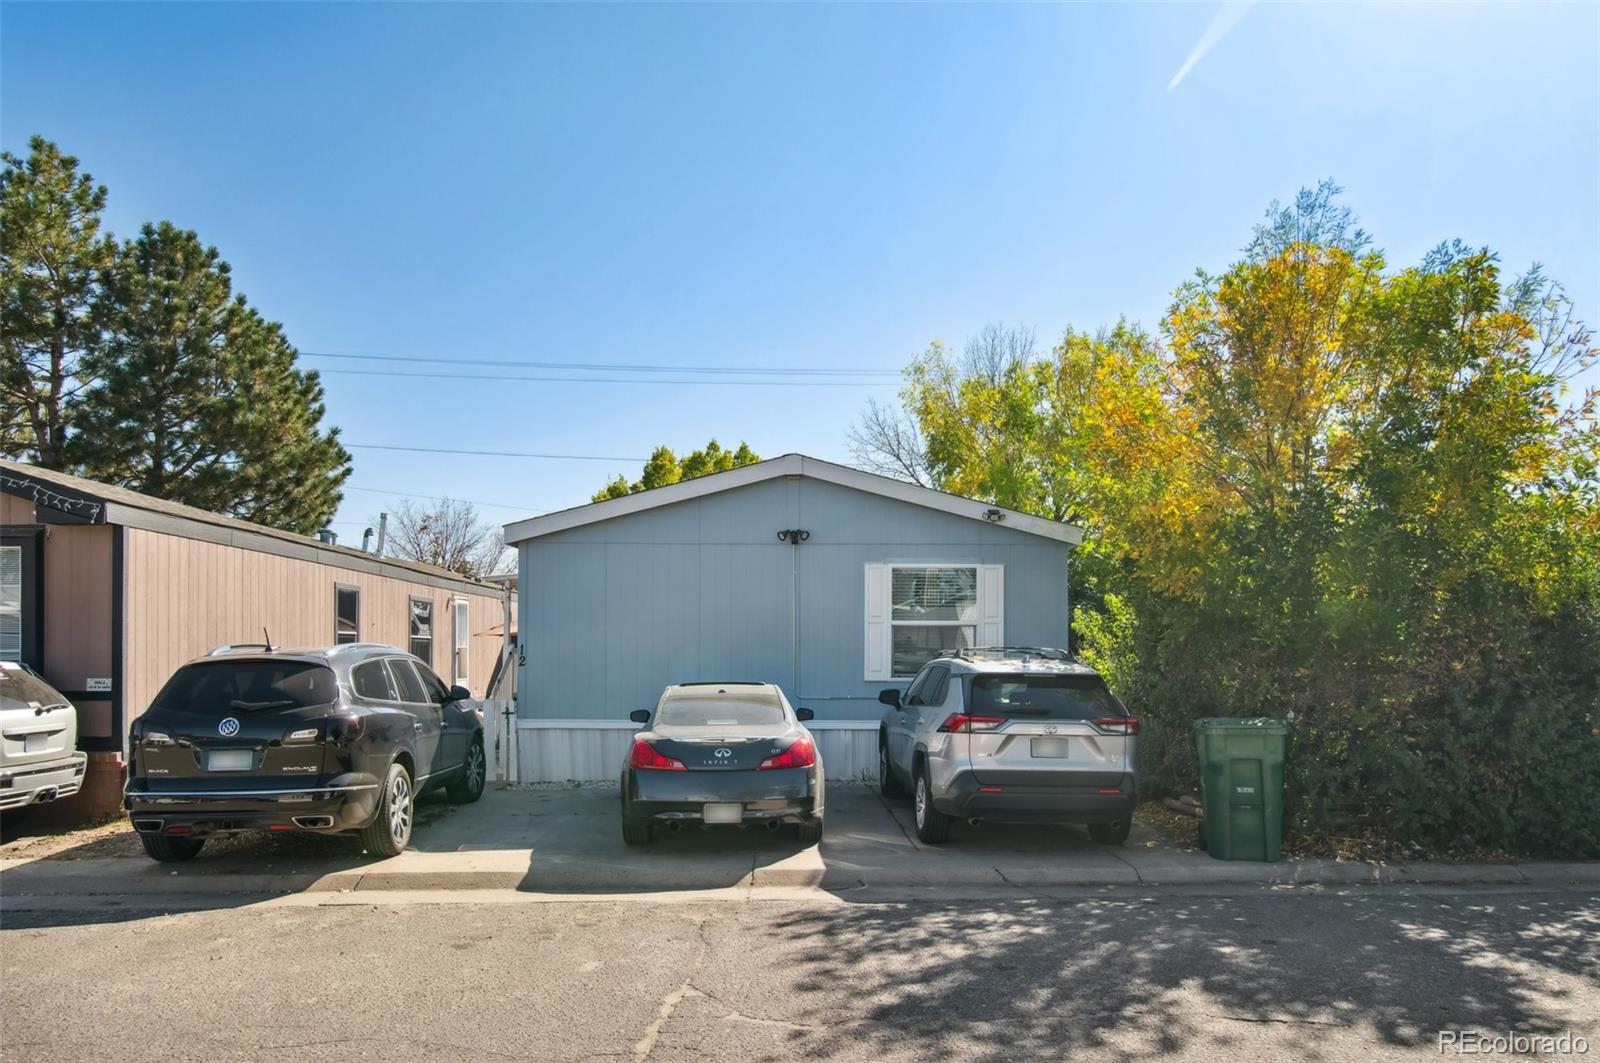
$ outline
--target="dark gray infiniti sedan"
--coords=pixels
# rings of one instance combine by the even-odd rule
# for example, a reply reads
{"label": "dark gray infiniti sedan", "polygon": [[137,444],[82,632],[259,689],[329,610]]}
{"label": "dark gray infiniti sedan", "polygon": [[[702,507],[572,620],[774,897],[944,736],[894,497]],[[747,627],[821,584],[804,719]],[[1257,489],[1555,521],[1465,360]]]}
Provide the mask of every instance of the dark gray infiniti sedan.
{"label": "dark gray infiniti sedan", "polygon": [[802,722],[813,718],[810,709],[793,708],[775,684],[742,682],[683,683],[665,688],[655,709],[632,712],[632,720],[646,726],[635,735],[621,779],[623,838],[628,845],[648,845],[660,830],[677,831],[688,825],[761,825],[774,832],[787,823],[795,826],[799,839],[807,845],[821,841],[825,803],[823,765],[814,737]]}

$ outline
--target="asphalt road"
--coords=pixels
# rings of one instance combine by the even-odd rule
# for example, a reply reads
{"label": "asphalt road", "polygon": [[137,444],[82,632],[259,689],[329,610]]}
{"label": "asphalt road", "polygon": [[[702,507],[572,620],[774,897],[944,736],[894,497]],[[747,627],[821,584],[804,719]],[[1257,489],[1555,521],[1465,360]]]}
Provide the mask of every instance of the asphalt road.
{"label": "asphalt road", "polygon": [[713,903],[652,899],[533,901],[511,893],[486,898],[419,893],[376,905],[349,895],[265,903],[218,899],[199,911],[152,912],[149,898],[84,901],[47,910],[8,906],[0,917],[0,1055],[6,1062],[98,1060],[683,1060],[769,1060],[814,1057],[860,1060],[1208,1059],[1372,1060],[1439,1056],[1437,1031],[1459,1027],[1498,1032],[1576,1032],[1600,1059],[1600,897],[1581,891],[1262,888],[1229,895],[1107,889],[1053,900],[972,896],[951,902],[902,903],[843,894]]}

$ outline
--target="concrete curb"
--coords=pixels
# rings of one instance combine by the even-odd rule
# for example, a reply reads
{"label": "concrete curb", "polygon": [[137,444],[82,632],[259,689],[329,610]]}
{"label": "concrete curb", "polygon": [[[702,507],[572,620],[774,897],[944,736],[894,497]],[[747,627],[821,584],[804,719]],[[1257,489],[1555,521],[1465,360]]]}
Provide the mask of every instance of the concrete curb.
{"label": "concrete curb", "polygon": [[194,866],[175,869],[130,858],[0,862],[0,896],[220,894],[276,894],[306,892],[513,890],[537,892],[654,892],[745,888],[864,889],[1018,888],[1028,890],[1062,887],[1361,885],[1516,885],[1567,886],[1600,885],[1600,863],[1533,862],[1526,864],[1374,864],[1350,861],[1308,860],[1268,864],[1183,859],[1183,854],[1128,854],[1117,862],[999,865],[983,860],[937,858],[882,867],[829,863],[815,846],[765,865],[745,854],[709,859],[652,854],[629,862],[595,860],[537,863],[528,852],[460,853],[412,853],[366,865],[325,870],[302,868],[273,871]]}

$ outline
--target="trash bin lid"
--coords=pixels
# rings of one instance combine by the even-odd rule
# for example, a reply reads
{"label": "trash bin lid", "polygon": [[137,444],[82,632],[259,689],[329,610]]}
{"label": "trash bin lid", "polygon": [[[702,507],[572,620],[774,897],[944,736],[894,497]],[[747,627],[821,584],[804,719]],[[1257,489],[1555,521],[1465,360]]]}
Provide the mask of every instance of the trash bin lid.
{"label": "trash bin lid", "polygon": [[1193,728],[1197,733],[1216,734],[1257,734],[1286,735],[1289,727],[1285,720],[1266,717],[1254,718],[1204,718],[1194,721]]}

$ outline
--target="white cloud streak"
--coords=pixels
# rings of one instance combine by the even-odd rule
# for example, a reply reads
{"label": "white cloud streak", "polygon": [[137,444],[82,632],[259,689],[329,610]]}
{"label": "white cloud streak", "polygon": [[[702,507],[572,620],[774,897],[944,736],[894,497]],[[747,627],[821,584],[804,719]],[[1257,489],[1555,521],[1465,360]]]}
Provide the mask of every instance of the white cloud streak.
{"label": "white cloud streak", "polygon": [[1169,92],[1174,91],[1189,73],[1243,18],[1258,0],[1225,0],[1214,14],[1210,22],[1185,61],[1173,76],[1167,87]]}

